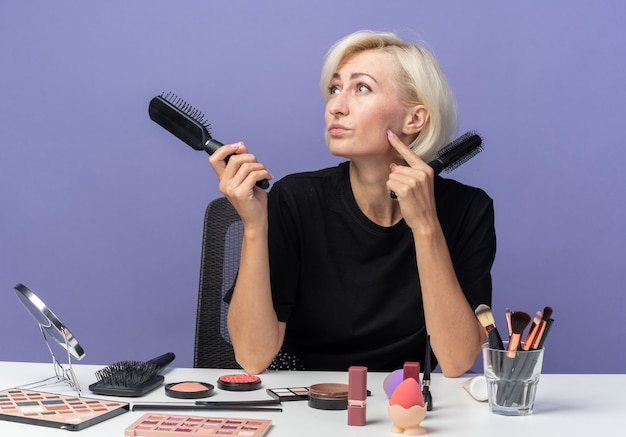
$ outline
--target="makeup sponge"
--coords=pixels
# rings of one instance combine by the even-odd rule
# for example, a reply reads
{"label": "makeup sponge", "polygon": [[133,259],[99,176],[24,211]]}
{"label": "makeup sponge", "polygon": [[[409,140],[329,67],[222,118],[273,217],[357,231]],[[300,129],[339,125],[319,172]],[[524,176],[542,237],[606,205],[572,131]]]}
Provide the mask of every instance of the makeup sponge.
{"label": "makeup sponge", "polygon": [[383,389],[386,394],[389,399],[398,385],[402,382],[403,378],[403,369],[397,369],[386,376],[383,382]]}
{"label": "makeup sponge", "polygon": [[404,408],[408,409],[416,405],[420,406],[424,405],[422,392],[418,383],[414,378],[408,378],[399,383],[393,392],[389,402],[389,406],[398,404]]}

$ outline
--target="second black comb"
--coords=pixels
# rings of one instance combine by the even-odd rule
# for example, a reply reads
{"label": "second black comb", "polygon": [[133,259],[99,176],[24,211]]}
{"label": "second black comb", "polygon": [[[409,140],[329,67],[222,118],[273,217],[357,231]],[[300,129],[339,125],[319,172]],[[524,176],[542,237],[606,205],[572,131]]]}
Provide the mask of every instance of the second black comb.
{"label": "second black comb", "polygon": [[[204,151],[210,155],[224,144],[212,138],[209,129],[211,125],[205,121],[204,114],[189,104],[179,97],[171,93],[164,93],[151,99],[148,110],[150,118],[155,122],[191,147],[196,150]],[[270,183],[265,179],[257,181],[256,185],[263,189],[267,189]]]}

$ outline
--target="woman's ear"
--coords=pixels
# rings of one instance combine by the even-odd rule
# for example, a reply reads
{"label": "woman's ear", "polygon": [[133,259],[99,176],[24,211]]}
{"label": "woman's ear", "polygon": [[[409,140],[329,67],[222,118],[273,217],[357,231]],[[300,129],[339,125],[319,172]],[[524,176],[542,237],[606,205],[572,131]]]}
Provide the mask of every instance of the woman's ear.
{"label": "woman's ear", "polygon": [[425,105],[419,105],[411,106],[407,115],[406,121],[403,128],[403,134],[414,135],[420,132],[424,128],[427,123],[429,119],[429,112]]}

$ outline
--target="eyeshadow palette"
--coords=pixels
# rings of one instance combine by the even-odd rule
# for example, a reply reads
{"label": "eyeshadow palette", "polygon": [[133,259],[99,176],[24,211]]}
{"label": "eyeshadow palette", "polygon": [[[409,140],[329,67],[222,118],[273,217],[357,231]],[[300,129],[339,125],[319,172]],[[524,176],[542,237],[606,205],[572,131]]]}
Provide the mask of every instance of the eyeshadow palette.
{"label": "eyeshadow palette", "polygon": [[179,415],[168,415],[147,413],[124,430],[124,436],[151,437],[177,437],[183,435],[226,435],[235,436],[258,437],[265,435],[271,425],[271,420],[232,418],[206,417]]}
{"label": "eyeshadow palette", "polygon": [[276,388],[266,389],[266,391],[272,398],[280,400],[281,402],[286,401],[308,400],[309,391],[308,387],[291,387],[289,388]]}
{"label": "eyeshadow palette", "polygon": [[0,391],[0,419],[10,421],[75,431],[83,429],[129,411],[129,403],[55,394],[14,388]]}

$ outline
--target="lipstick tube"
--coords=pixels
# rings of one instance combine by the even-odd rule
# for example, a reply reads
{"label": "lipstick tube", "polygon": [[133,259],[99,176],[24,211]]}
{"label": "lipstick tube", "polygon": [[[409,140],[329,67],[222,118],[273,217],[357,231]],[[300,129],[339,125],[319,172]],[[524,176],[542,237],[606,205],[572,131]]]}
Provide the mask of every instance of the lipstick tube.
{"label": "lipstick tube", "polygon": [[406,378],[411,377],[415,379],[418,383],[419,385],[420,381],[420,363],[418,362],[405,362],[403,368],[403,379],[408,379]]}
{"label": "lipstick tube", "polygon": [[348,370],[348,425],[353,426],[364,426],[366,423],[366,406],[367,384],[367,367],[363,366],[351,366]]}

